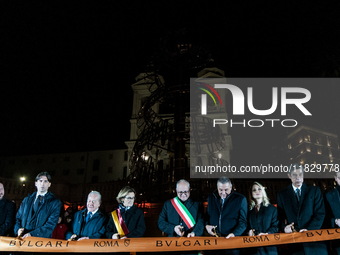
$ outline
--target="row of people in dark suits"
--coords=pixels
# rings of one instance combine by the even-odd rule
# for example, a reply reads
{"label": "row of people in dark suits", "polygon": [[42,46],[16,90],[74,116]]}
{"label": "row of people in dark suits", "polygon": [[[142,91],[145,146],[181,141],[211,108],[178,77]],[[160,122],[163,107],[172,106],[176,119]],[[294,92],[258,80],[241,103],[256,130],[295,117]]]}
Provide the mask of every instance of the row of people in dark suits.
{"label": "row of people in dark suits", "polygon": [[[278,193],[278,211],[270,204],[265,191],[261,184],[255,182],[251,188],[250,197],[250,208],[248,213],[246,197],[233,191],[231,181],[227,178],[220,178],[217,183],[217,190],[208,197],[208,203],[206,219],[204,221],[202,203],[191,201],[190,194],[190,184],[184,180],[179,181],[176,186],[177,197],[165,202],[163,209],[158,220],[158,228],[170,236],[185,236],[189,237],[203,235],[204,227],[210,235],[219,235],[228,238],[242,235],[247,230],[247,235],[260,235],[278,232],[280,227],[283,232],[301,231],[320,229],[325,217],[324,204],[320,190],[314,186],[308,186],[303,183],[303,168],[298,165],[292,165],[288,176],[292,182],[290,186]],[[101,202],[100,193],[95,191],[88,194],[87,208],[75,214],[72,227],[66,234],[67,239],[78,240],[103,237],[110,238],[141,237],[145,231],[145,225],[142,211],[134,206],[136,192],[131,187],[125,187],[119,193],[117,199],[119,203],[119,208],[113,212],[106,224],[106,217],[99,209]],[[48,189],[51,185],[49,173],[44,172],[37,175],[35,184],[38,191],[24,199],[17,214],[14,230],[16,235],[25,238],[31,236],[50,237],[58,221],[61,203]],[[298,245],[290,250],[294,254],[327,254],[326,244],[318,242]],[[340,206],[339,193],[340,188],[338,188],[327,194],[327,199],[331,205],[334,216],[332,222],[334,226],[339,226],[339,210]],[[14,212],[14,205],[9,204],[3,197],[4,191],[3,185],[0,183],[0,207],[6,204],[6,213],[1,214],[2,218]],[[262,247],[255,250],[259,254],[277,254],[276,247]],[[223,253],[238,254],[239,250],[227,250]],[[336,175],[335,179],[340,186],[340,176]],[[1,221],[0,230],[7,228]],[[9,226],[10,219],[6,219]]]}
{"label": "row of people in dark suits", "polygon": [[[166,202],[160,215],[158,222],[158,227],[169,236],[198,236],[203,234],[204,225],[208,233],[213,236],[219,235],[228,238],[244,235],[263,235],[280,232],[291,233],[295,231],[300,232],[321,229],[325,219],[326,212],[323,197],[319,188],[314,186],[309,186],[304,183],[304,171],[303,167],[297,164],[290,165],[288,177],[291,179],[291,185],[279,192],[277,198],[278,203],[277,208],[270,204],[264,188],[260,183],[256,182],[252,185],[249,196],[249,209],[248,211],[246,197],[232,190],[232,182],[228,178],[222,177],[217,182],[217,190],[208,197],[207,213],[204,221],[199,203],[191,201],[190,196],[190,184],[184,180],[179,181],[176,188],[177,196],[182,204],[181,207],[186,207],[192,219],[194,219],[195,225],[188,224],[180,211],[174,204],[173,199]],[[328,254],[327,248],[325,242],[313,242],[311,243],[293,244],[289,245],[289,249],[285,250],[285,254]],[[335,179],[338,185],[336,189],[326,194],[327,201],[331,208],[332,219],[333,227],[340,227],[340,173],[336,173]],[[251,249],[246,249],[246,254],[277,254],[277,250],[275,246],[270,246]],[[215,251],[211,254],[239,254],[241,250],[235,249],[233,250]],[[340,252],[337,244],[335,244],[335,250],[339,255]]]}
{"label": "row of people in dark suits", "polygon": [[[49,190],[51,183],[51,176],[46,172],[41,172],[36,176],[35,183],[37,191],[24,198],[15,217],[15,203],[4,198],[5,191],[2,183],[0,183],[0,236],[11,235],[9,232],[14,226],[14,235],[24,239],[31,236],[38,237],[51,238],[52,234],[61,218],[60,216],[61,206],[61,201],[54,196]],[[113,212],[117,217],[118,221],[113,220],[113,216],[108,220],[105,214],[99,208],[101,204],[101,196],[99,192],[93,191],[88,194],[86,208],[75,213],[73,222],[65,234],[66,238],[70,240],[80,240],[92,238],[100,238],[104,237],[111,238],[142,237],[145,231],[145,224],[142,210],[134,206],[135,197],[136,193],[134,189],[129,187],[124,187],[119,193],[117,199],[119,203],[119,208]],[[124,231],[121,233],[122,227]],[[117,222],[119,226],[116,227]]]}

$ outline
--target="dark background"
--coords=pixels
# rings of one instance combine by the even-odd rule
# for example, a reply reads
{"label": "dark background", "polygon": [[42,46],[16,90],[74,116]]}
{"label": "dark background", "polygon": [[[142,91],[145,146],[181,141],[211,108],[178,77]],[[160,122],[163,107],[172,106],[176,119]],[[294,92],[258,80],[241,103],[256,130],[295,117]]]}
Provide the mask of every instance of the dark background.
{"label": "dark background", "polygon": [[[340,50],[338,38],[340,32],[339,1],[313,1],[257,1],[204,5],[170,2],[147,3],[127,1],[78,2],[74,1],[0,1],[0,106],[1,112],[0,155],[14,155],[112,149],[121,148],[128,139],[132,106],[132,90],[130,86],[138,74],[144,71],[152,56],[156,53],[163,38],[169,37],[178,30],[185,30],[186,36],[181,43],[192,43],[204,47],[211,53],[217,67],[225,71],[227,77],[305,77],[338,76],[340,69]],[[319,87],[312,91],[312,104],[309,109],[313,114],[315,126],[338,134],[339,88],[331,89]],[[247,155],[255,152],[261,155],[281,143],[287,132],[282,130],[276,135],[263,137],[256,131],[234,131],[230,129],[234,148],[232,157],[237,161],[241,151]],[[264,150],[258,150],[259,142]]]}

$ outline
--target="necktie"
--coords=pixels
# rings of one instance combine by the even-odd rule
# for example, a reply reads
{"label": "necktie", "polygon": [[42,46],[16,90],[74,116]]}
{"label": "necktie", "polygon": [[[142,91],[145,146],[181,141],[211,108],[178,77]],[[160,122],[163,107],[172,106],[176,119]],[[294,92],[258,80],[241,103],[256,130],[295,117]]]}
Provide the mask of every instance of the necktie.
{"label": "necktie", "polygon": [[87,215],[86,220],[86,224],[88,222],[92,215],[92,212],[89,212]]}
{"label": "necktie", "polygon": [[298,189],[296,189],[296,193],[298,202],[300,202],[301,195],[301,191],[298,187]]}
{"label": "necktie", "polygon": [[41,203],[42,203],[43,197],[44,196],[39,195],[38,196],[34,204],[34,209],[33,207],[35,213],[36,212],[37,212]]}

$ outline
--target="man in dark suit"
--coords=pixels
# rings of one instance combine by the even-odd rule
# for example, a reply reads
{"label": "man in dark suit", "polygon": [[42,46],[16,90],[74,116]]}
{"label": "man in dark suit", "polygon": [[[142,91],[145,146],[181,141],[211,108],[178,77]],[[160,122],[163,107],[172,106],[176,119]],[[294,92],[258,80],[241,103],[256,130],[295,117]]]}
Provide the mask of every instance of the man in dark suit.
{"label": "man in dark suit", "polygon": [[89,193],[87,200],[87,208],[83,209],[84,210],[79,211],[75,214],[71,229],[66,232],[66,239],[76,240],[80,241],[84,239],[99,239],[105,234],[106,217],[100,210],[99,208],[101,204],[101,197],[100,193],[96,191],[93,191]]}
{"label": "man in dark suit", "polygon": [[[225,177],[221,177],[217,182],[217,190],[212,193],[208,198],[207,215],[206,229],[209,234],[213,236],[215,231],[228,239],[237,236],[241,236],[247,228],[247,202],[246,198],[242,195],[238,193],[233,191],[232,186],[230,179]],[[237,249],[230,250],[220,251],[220,253],[225,254],[239,254],[239,250]],[[214,251],[213,254],[219,254]]]}
{"label": "man in dark suit", "polygon": [[13,233],[13,228],[15,220],[15,204],[11,201],[4,198],[5,191],[2,183],[0,183],[0,232],[0,236],[5,236],[10,233],[11,228]]}
{"label": "man in dark suit", "polygon": [[[278,214],[282,231],[286,233],[291,233],[295,230],[301,232],[320,229],[323,223],[325,216],[325,210],[323,197],[319,188],[315,186],[307,186],[304,182],[304,167],[297,164],[290,165],[288,177],[291,179],[292,184],[278,193],[277,201],[278,203]],[[295,244],[290,245],[291,254],[316,254],[318,255],[327,254],[327,249],[325,243],[321,242],[317,242],[311,243]]]}
{"label": "man in dark suit", "polygon": [[[203,210],[201,203],[193,201],[190,197],[190,184],[185,180],[181,180],[177,182],[176,187],[177,197],[176,197],[165,202],[162,211],[159,216],[158,223],[158,228],[162,231],[166,233],[169,237],[182,236],[190,237],[199,236],[203,235],[204,226],[204,222],[202,214]],[[191,222],[191,221],[188,222],[184,214],[182,217],[177,210],[184,206],[195,221]]]}
{"label": "man in dark suit", "polygon": [[37,189],[37,191],[25,198],[22,202],[16,216],[16,223],[14,229],[14,233],[18,236],[22,236],[23,239],[30,236],[52,238],[52,233],[56,226],[58,222],[60,211],[61,205],[61,201],[58,199],[50,192],[48,190],[51,185],[51,176],[46,172],[40,172],[36,177],[35,185]]}
{"label": "man in dark suit", "polygon": [[[337,184],[336,188],[330,191],[326,194],[326,199],[328,204],[330,208],[329,212],[331,216],[330,222],[332,227],[335,228],[339,228],[340,226],[340,172],[335,173],[335,180]],[[334,240],[333,242],[332,240],[332,245],[335,250],[339,255],[340,253],[340,241],[338,240]]]}

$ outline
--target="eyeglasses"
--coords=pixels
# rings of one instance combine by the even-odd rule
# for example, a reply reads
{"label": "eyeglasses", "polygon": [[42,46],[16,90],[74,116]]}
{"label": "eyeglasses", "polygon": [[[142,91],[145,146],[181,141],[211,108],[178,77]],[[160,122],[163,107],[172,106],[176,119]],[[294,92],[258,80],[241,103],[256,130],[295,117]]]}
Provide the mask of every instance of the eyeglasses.
{"label": "eyeglasses", "polygon": [[134,197],[125,197],[126,200],[134,200],[136,198]]}
{"label": "eyeglasses", "polygon": [[176,192],[180,195],[186,194],[184,195],[186,195],[190,193],[190,190],[186,191],[180,191]]}

